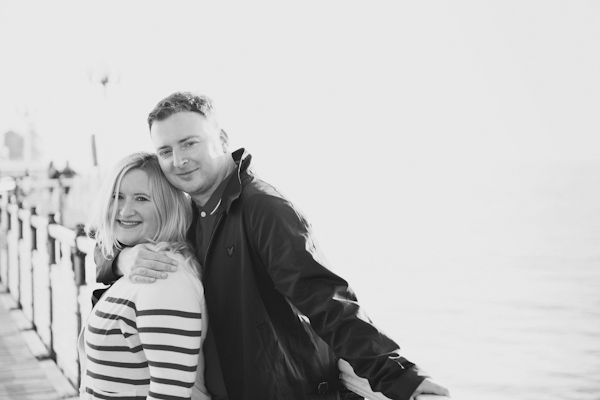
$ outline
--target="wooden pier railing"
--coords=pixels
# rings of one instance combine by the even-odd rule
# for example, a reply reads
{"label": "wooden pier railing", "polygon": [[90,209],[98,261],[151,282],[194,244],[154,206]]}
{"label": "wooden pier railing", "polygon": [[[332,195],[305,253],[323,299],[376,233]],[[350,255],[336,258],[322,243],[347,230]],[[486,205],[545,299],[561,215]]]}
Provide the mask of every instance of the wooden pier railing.
{"label": "wooden pier railing", "polygon": [[[83,321],[91,310],[91,291],[103,286],[95,283],[95,265],[93,259],[94,242],[85,236],[80,226],[73,229],[66,228],[55,221],[56,213],[62,212],[60,204],[40,204],[40,200],[47,203],[49,196],[37,196],[37,201],[25,202],[21,196],[18,182],[2,181],[0,185],[0,284],[8,291],[43,344],[44,350],[37,358],[52,358],[75,388],[79,387],[80,375],[77,348],[77,340]],[[59,191],[58,200],[63,196],[66,185],[58,180],[37,181],[34,188],[29,187],[27,192],[44,191]],[[42,209],[50,212],[37,214]]]}

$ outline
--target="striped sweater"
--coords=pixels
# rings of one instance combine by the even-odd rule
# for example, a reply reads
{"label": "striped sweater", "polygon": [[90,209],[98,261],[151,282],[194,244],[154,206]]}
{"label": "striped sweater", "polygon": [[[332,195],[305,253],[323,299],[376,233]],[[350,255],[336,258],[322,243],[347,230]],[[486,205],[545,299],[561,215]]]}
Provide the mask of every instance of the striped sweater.
{"label": "striped sweater", "polygon": [[204,363],[201,348],[206,332],[204,292],[200,281],[185,262],[183,256],[177,253],[170,253],[169,256],[178,260],[178,271],[170,274],[167,279],[158,279],[153,284],[133,284],[127,279],[119,279],[101,298],[91,312],[80,336],[79,346],[82,371],[80,393],[80,399],[191,399],[194,391],[193,399],[209,399],[204,383]]}

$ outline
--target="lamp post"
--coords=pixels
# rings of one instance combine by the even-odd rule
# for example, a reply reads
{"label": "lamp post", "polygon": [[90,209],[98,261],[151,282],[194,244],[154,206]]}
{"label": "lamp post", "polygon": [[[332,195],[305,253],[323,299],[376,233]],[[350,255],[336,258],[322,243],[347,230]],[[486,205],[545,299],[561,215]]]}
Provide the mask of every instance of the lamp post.
{"label": "lamp post", "polygon": [[[102,128],[102,132],[106,137],[108,114],[108,83],[118,83],[120,78],[118,74],[114,71],[105,63],[100,63],[95,66],[88,69],[89,80],[94,83],[100,83],[103,88],[103,107]],[[91,138],[92,151],[93,167],[98,167],[97,147],[96,142],[95,133],[92,133]]]}

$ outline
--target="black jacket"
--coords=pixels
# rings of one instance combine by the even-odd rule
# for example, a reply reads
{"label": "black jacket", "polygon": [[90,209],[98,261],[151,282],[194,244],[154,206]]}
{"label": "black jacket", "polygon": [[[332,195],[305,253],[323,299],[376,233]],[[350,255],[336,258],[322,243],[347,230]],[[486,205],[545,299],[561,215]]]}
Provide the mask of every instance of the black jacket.
{"label": "black jacket", "polygon": [[[361,309],[353,292],[346,281],[330,271],[311,233],[311,227],[300,211],[274,188],[256,177],[249,168],[251,157],[241,149],[232,154],[238,165],[237,179],[232,178],[224,192],[222,213],[217,217],[204,260],[200,260],[204,267],[203,278],[210,324],[213,330],[226,389],[231,400],[278,399],[335,399],[338,376],[336,357],[343,358],[351,364],[358,375],[367,378],[375,391],[379,391],[394,399],[408,399],[424,378],[415,365],[398,355],[399,346],[375,327]],[[98,269],[100,282],[114,280],[109,264]],[[187,234],[194,244],[195,222]]]}

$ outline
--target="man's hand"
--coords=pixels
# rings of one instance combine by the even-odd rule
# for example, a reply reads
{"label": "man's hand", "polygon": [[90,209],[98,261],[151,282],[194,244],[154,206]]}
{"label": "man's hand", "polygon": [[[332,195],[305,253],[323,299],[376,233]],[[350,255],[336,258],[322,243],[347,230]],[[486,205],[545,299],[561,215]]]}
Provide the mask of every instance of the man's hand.
{"label": "man's hand", "polygon": [[123,249],[118,256],[116,260],[116,273],[127,277],[134,283],[153,283],[157,278],[163,279],[168,277],[167,271],[171,272],[176,270],[177,266],[177,262],[164,254],[156,252],[148,248],[146,244],[139,244],[133,247]]}
{"label": "man's hand", "polygon": [[413,400],[425,400],[434,399],[436,396],[426,396],[429,395],[434,395],[450,397],[449,390],[443,386],[435,382],[429,378],[427,378],[419,385],[413,394],[410,399]]}

